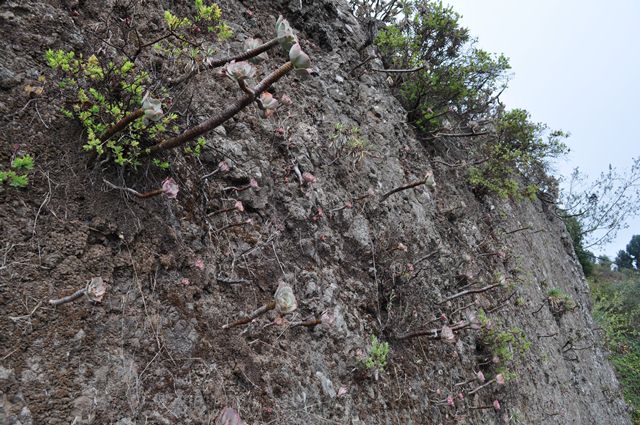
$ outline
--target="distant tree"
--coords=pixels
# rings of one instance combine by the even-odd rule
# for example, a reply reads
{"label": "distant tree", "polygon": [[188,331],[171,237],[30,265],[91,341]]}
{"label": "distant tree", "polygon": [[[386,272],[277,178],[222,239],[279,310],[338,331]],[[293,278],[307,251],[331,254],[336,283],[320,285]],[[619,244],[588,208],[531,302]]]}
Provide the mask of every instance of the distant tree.
{"label": "distant tree", "polygon": [[583,247],[582,238],[582,233],[580,223],[573,217],[569,217],[564,220],[567,230],[571,237],[575,253],[578,260],[582,267],[584,274],[588,277],[592,275],[594,264],[594,255]]}
{"label": "distant tree", "polygon": [[610,269],[612,263],[613,263],[611,259],[606,255],[602,255],[597,258],[598,264],[605,268],[606,269]]}
{"label": "distant tree", "polygon": [[626,247],[626,251],[633,259],[635,263],[635,267],[640,270],[640,235],[634,235],[629,243]]}
{"label": "distant tree", "polygon": [[587,178],[576,168],[572,174],[568,189],[561,194],[560,203],[565,217],[570,216],[576,218],[581,225],[585,249],[602,246],[612,241],[619,230],[628,227],[627,220],[640,214],[640,158],[634,159],[630,172],[620,173],[614,168],[610,166],[607,172],[603,172],[595,181],[587,185]]}
{"label": "distant tree", "polygon": [[386,69],[398,71],[390,74],[393,89],[408,112],[409,119],[424,131],[432,131],[444,125],[444,118],[451,116],[466,120],[480,120],[492,115],[499,104],[498,96],[506,88],[510,67],[508,59],[503,55],[492,54],[476,47],[476,42],[467,29],[461,25],[460,15],[449,6],[440,1],[430,0],[410,0],[401,2],[403,8],[394,21],[383,26],[377,33],[375,44]]}
{"label": "distant tree", "polygon": [[632,269],[633,267],[633,259],[626,251],[622,250],[621,249],[618,253],[614,262],[620,269]]}

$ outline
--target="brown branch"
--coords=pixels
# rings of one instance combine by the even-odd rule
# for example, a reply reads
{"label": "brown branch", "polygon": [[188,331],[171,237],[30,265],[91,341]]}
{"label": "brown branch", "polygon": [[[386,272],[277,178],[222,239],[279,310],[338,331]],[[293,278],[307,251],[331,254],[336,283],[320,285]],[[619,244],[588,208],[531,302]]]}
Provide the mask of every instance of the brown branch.
{"label": "brown branch", "polygon": [[468,397],[474,394],[480,390],[497,381],[495,379],[491,379],[491,380],[482,385],[479,386],[467,393],[466,394],[467,398]]}
{"label": "brown branch", "polygon": [[100,141],[104,142],[112,136],[117,133],[121,131],[132,122],[137,119],[144,115],[144,109],[140,108],[133,111],[106,130],[100,137]]}
{"label": "brown branch", "polygon": [[[237,55],[210,61],[204,69],[220,67],[232,61],[243,61],[259,55],[262,53],[267,51],[278,44],[280,39],[275,38],[253,49],[244,52]],[[194,70],[174,80],[169,80],[169,84],[174,85],[178,84],[188,79],[195,74],[199,70]]]}
{"label": "brown branch", "polygon": [[451,296],[440,302],[436,303],[436,304],[440,305],[460,297],[472,294],[480,293],[485,292],[493,288],[497,287],[501,285],[501,283],[495,283],[497,284],[490,285],[482,288],[476,289],[471,289],[463,291]]}
{"label": "brown branch", "polygon": [[218,115],[210,118],[196,126],[190,128],[179,135],[169,139],[160,142],[150,148],[148,153],[153,153],[164,150],[175,148],[212,130],[231,118],[250,104],[263,92],[293,69],[293,64],[289,61],[263,79],[260,83],[253,87],[253,95],[247,94],[235,102]]}
{"label": "brown branch", "polygon": [[529,226],[525,226],[527,227],[524,227],[510,231],[504,233],[508,235],[512,234],[527,230],[529,230],[532,228]]}
{"label": "brown branch", "polygon": [[215,234],[229,229],[235,227],[243,226],[252,224],[251,220],[245,220],[247,221],[235,222],[227,225],[215,230]]}
{"label": "brown branch", "polygon": [[512,298],[514,297],[517,292],[517,291],[514,290],[508,297],[498,302],[497,305],[487,310],[487,313],[492,313],[506,306],[508,301]]}
{"label": "brown branch", "polygon": [[276,305],[275,301],[271,301],[252,312],[251,314],[232,323],[222,326],[222,329],[227,329],[249,323],[261,315],[271,310],[275,309]]}
{"label": "brown branch", "polygon": [[384,202],[388,197],[398,192],[405,190],[411,189],[421,185],[425,184],[427,180],[427,178],[423,178],[423,179],[409,183],[405,185],[395,188],[384,194],[381,198],[380,202]]}
{"label": "brown branch", "polygon": [[474,132],[468,133],[438,133],[433,136],[435,137],[471,137],[484,135],[491,134],[491,132],[487,131],[483,131],[485,132],[472,133]]}
{"label": "brown branch", "polygon": [[314,327],[321,324],[322,320],[321,319],[313,318],[314,319],[310,319],[303,321],[289,323],[291,328],[298,327],[310,327],[308,328]]}

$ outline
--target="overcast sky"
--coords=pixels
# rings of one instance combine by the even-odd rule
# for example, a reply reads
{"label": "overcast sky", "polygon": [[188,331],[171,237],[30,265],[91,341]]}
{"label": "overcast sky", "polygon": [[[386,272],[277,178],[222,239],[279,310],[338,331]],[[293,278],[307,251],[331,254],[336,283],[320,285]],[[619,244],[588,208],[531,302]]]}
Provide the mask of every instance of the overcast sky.
{"label": "overcast sky", "polygon": [[[640,157],[640,139],[636,129],[640,121],[640,0],[611,0],[607,2],[592,0],[444,0],[463,16],[462,22],[479,41],[478,46],[491,52],[502,53],[509,57],[514,75],[507,90],[500,99],[510,108],[519,107],[531,111],[534,120],[547,123],[551,128],[569,131],[572,135],[567,141],[571,151],[567,159],[557,164],[558,174],[568,176],[573,168],[578,167],[592,177],[596,177],[611,164],[620,170],[629,170],[633,157]],[[640,219],[635,219],[627,230],[620,231],[615,242],[596,252],[613,256],[620,249],[624,249],[633,234],[640,234]]]}

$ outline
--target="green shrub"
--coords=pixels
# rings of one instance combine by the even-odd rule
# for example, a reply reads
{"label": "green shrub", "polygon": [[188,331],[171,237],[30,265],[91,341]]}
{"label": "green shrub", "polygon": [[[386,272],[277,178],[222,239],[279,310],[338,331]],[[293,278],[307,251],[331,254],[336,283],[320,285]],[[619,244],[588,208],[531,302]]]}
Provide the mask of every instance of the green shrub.
{"label": "green shrub", "polygon": [[[135,54],[128,54],[125,47],[119,52],[128,59],[113,59],[92,55],[86,58],[74,52],[48,50],[45,55],[47,64],[55,71],[62,97],[68,101],[62,112],[66,117],[78,120],[84,128],[87,142],[82,147],[94,157],[104,157],[121,166],[138,166],[144,156],[183,146],[185,153],[199,156],[206,143],[203,135],[217,127],[255,101],[266,117],[273,114],[279,102],[267,91],[271,85],[292,71],[302,75],[309,75],[310,59],[302,50],[294,33],[286,20],[280,16],[276,24],[277,36],[264,44],[254,39],[244,52],[228,57],[212,58],[213,47],[209,44],[211,39],[218,41],[230,35],[229,29],[221,20],[221,9],[215,4],[205,5],[203,0],[195,0],[195,15],[188,18],[179,16],[165,10],[165,34],[151,42],[143,43],[139,40]],[[235,101],[219,100],[224,106],[223,111],[185,129],[178,121],[178,115],[170,111],[173,103],[168,89],[162,86],[162,81],[151,78],[150,73],[136,66],[136,59],[143,49],[154,45],[155,56],[160,55],[169,69],[182,71],[185,67],[192,69],[172,82],[186,82],[198,69],[225,66],[226,75],[237,82],[244,95]],[[258,57],[279,44],[287,47],[288,60],[252,87],[247,86],[249,80],[257,74],[256,68],[245,61]],[[169,162],[155,158],[151,162],[164,170],[169,167]],[[192,63],[180,64],[185,58]]]}
{"label": "green shrub", "polygon": [[604,332],[605,343],[610,352],[610,359],[615,369],[622,388],[625,399],[633,411],[632,416],[635,424],[640,425],[640,272],[629,270],[614,272],[603,266],[595,265],[593,275],[588,279],[593,302],[593,317]]}
{"label": "green shrub", "polygon": [[511,68],[505,56],[491,54],[475,47],[475,40],[470,37],[468,30],[459,24],[460,15],[448,6],[444,6],[441,1],[415,0],[406,3],[397,23],[388,25],[381,29],[376,38],[376,43],[386,68],[401,69],[423,67],[419,71],[399,75],[394,85],[404,106],[409,112],[410,119],[426,132],[440,126],[445,115],[453,115],[470,119],[488,115],[497,104],[496,94],[506,87],[507,71]]}
{"label": "green shrub", "polygon": [[593,261],[595,257],[591,252],[584,248],[584,237],[581,224],[575,217],[571,216],[563,217],[566,228],[572,240],[574,251],[579,262],[586,277],[588,277],[592,274],[594,265]]}
{"label": "green shrub", "polygon": [[17,156],[13,159],[8,170],[0,170],[0,185],[7,183],[12,187],[21,188],[28,186],[29,181],[28,172],[34,169],[35,162],[32,156],[26,153],[25,155]]}
{"label": "green shrub", "polygon": [[485,156],[485,160],[481,165],[471,168],[469,172],[469,182],[475,187],[492,192],[503,198],[511,198],[519,200],[525,197],[531,198],[535,196],[539,190],[550,190],[547,174],[549,159],[564,155],[568,150],[562,139],[567,138],[568,134],[558,130],[549,132],[547,126],[541,123],[535,123],[530,120],[530,115],[527,111],[520,109],[514,109],[509,111],[499,113],[495,120],[496,134],[497,140],[486,144],[482,150]]}
{"label": "green shrub", "polygon": [[506,328],[500,320],[489,319],[485,312],[481,309],[478,314],[478,320],[481,326],[480,340],[495,359],[496,363],[500,365],[499,370],[503,373],[508,373],[508,368],[513,361],[516,355],[520,355],[529,350],[532,344],[522,329],[517,327]]}
{"label": "green shrub", "polygon": [[385,341],[379,341],[375,335],[371,335],[371,347],[369,348],[368,355],[364,360],[364,364],[366,368],[373,371],[376,377],[378,373],[383,371],[386,365],[387,361],[387,357],[390,350],[389,343]]}
{"label": "green shrub", "polygon": [[547,299],[549,303],[552,313],[556,316],[560,316],[567,312],[575,309],[576,305],[575,301],[566,293],[560,289],[556,288],[552,288],[547,293]]}

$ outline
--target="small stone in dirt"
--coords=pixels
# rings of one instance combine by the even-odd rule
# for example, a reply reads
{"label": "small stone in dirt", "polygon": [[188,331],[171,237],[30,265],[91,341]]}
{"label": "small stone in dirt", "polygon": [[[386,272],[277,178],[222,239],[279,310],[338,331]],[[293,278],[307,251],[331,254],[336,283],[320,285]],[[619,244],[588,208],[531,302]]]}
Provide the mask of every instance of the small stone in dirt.
{"label": "small stone in dirt", "polygon": [[326,377],[321,371],[316,371],[316,375],[320,381],[322,389],[324,394],[332,398],[336,398],[336,392],[332,383],[331,380]]}
{"label": "small stone in dirt", "polygon": [[15,20],[16,18],[15,14],[10,11],[5,11],[0,13],[0,20],[8,21],[11,22]]}
{"label": "small stone in dirt", "polygon": [[18,416],[19,423],[23,425],[32,425],[33,421],[31,413],[28,407],[24,406]]}
{"label": "small stone in dirt", "polygon": [[6,68],[0,67],[0,89],[7,90],[19,84],[20,80],[19,79],[14,72]]}
{"label": "small stone in dirt", "polygon": [[5,381],[12,377],[14,374],[13,370],[12,369],[8,369],[1,366],[0,367],[0,382],[3,381]]}

